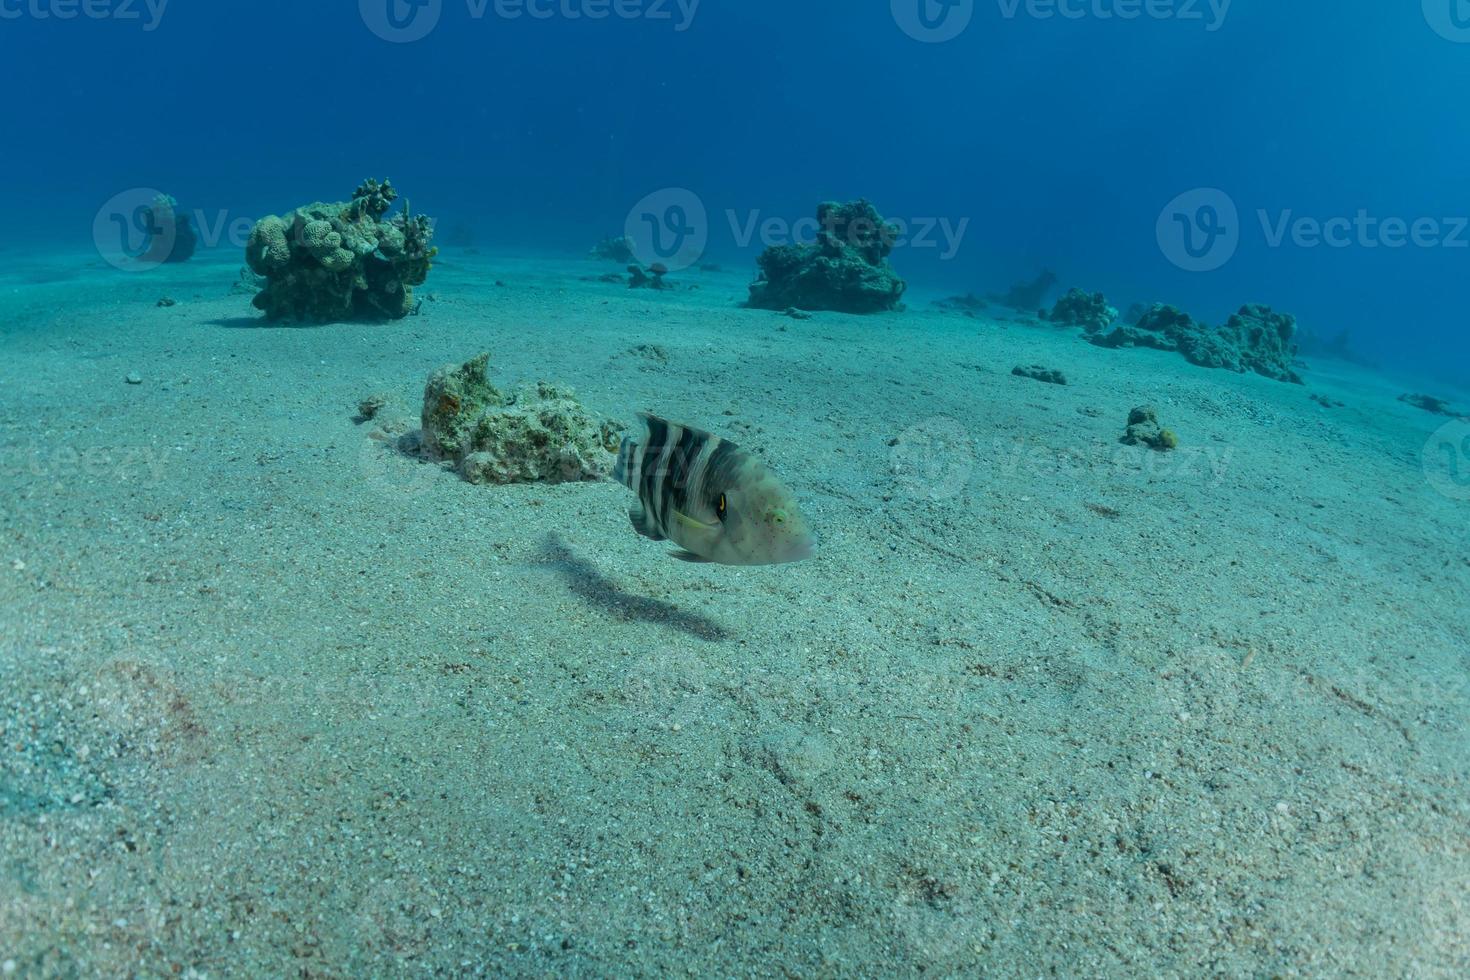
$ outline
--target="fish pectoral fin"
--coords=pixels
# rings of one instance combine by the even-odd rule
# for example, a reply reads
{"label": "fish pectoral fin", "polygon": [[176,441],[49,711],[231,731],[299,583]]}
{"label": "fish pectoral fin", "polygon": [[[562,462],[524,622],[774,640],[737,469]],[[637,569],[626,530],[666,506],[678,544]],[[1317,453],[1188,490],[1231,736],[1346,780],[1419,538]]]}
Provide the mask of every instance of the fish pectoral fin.
{"label": "fish pectoral fin", "polygon": [[665,536],[652,522],[644,507],[640,504],[635,504],[629,511],[629,517],[633,527],[637,533],[654,541],[665,540]]}
{"label": "fish pectoral fin", "polygon": [[686,550],[678,550],[670,552],[670,557],[682,561],[690,563],[710,563],[711,560]]}
{"label": "fish pectoral fin", "polygon": [[682,524],[691,528],[708,531],[714,530],[716,525],[703,522],[696,519],[680,511],[674,511],[676,520]]}

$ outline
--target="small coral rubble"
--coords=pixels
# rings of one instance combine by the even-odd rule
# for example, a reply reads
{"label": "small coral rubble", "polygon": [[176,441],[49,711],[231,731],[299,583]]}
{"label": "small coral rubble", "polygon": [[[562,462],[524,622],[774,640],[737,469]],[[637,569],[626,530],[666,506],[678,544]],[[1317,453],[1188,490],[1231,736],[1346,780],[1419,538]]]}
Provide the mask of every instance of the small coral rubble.
{"label": "small coral rubble", "polygon": [[1172,430],[1162,427],[1159,422],[1156,410],[1151,406],[1139,406],[1131,410],[1126,431],[1120,440],[1123,444],[1143,446],[1159,451],[1168,451],[1178,447],[1178,438]]}
{"label": "small coral rubble", "polygon": [[324,322],[354,319],[399,319],[417,310],[412,288],[425,282],[437,250],[432,245],[433,223],[424,215],[413,215],[408,207],[390,220],[384,220],[398,196],[390,181],[369,180],[360,185],[350,202],[304,205],[283,217],[267,216],[254,225],[247,245],[245,258],[252,271],[266,278],[265,285],[251,302],[271,319]]}

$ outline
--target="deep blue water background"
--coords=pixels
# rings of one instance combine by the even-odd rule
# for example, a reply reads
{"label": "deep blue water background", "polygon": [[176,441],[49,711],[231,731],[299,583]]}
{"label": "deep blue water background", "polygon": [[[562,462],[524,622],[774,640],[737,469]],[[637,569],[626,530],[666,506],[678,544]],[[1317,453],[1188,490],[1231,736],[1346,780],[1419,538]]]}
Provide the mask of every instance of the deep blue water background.
{"label": "deep blue water background", "polygon": [[[312,200],[344,198],[363,176],[386,174],[445,230],[462,224],[485,250],[584,252],[598,236],[619,233],[630,206],[648,192],[675,185],[696,191],[711,215],[711,256],[752,269],[756,247],[739,252],[725,214],[800,219],[822,199],[867,196],[889,217],[969,219],[958,253],[945,261],[936,249],[900,249],[893,263],[914,282],[916,303],[943,292],[998,289],[1051,265],[1066,284],[1105,290],[1117,304],[1161,298],[1214,323],[1246,300],[1271,303],[1324,335],[1347,329],[1371,357],[1456,381],[1470,377],[1465,296],[1470,230],[1459,248],[1270,247],[1255,213],[1416,219],[1470,216],[1464,95],[1470,76],[1470,48],[1431,31],[1419,2],[1235,0],[1218,31],[1198,20],[1003,17],[999,0],[979,0],[970,27],[946,44],[921,44],[900,30],[886,0],[702,0],[687,31],[674,19],[473,18],[466,0],[445,0],[439,27],[417,43],[388,44],[367,28],[356,0],[171,0],[153,31],[140,20],[44,17],[68,0],[0,0],[0,61],[6,138],[0,144],[11,250],[90,245],[93,215],[108,197],[133,186],[161,187],[207,215],[252,218]],[[1187,273],[1166,259],[1154,231],[1162,207],[1197,186],[1224,189],[1242,212],[1242,243],[1233,260],[1215,272]]]}

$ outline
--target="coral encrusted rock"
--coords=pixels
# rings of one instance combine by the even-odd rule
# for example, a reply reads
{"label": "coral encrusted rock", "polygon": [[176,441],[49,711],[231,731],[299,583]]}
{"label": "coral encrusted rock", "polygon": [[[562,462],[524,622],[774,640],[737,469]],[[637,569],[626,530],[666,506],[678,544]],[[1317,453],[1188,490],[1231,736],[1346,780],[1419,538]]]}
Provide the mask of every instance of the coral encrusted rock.
{"label": "coral encrusted rock", "polygon": [[1106,330],[1118,317],[1118,311],[1108,304],[1103,294],[1099,292],[1090,294],[1078,288],[1072,288],[1055,305],[1048,318],[1051,322],[1066,326],[1080,326],[1092,333]]}
{"label": "coral encrusted rock", "polygon": [[894,272],[887,260],[899,231],[883,219],[869,202],[861,200],[847,204],[823,203],[817,210],[818,230],[815,243],[771,246],[759,258],[760,275],[750,286],[750,307],[780,311],[789,308],[863,314],[890,311],[898,306],[907,284]]}
{"label": "coral encrusted rock", "polygon": [[623,429],[617,423],[594,416],[578,402],[572,389],[544,381],[525,385],[506,395],[487,378],[489,354],[483,353],[462,365],[448,365],[433,374],[426,385],[422,412],[422,444],[428,455],[453,462],[462,477],[472,483],[568,482],[603,479],[611,472]]}
{"label": "coral encrusted rock", "polygon": [[386,218],[398,195],[389,181],[366,180],[348,202],[303,205],[283,217],[267,216],[254,225],[245,251],[248,267],[266,281],[251,302],[270,319],[317,322],[399,319],[417,310],[413,289],[425,281],[438,250],[432,246],[432,221],[423,215],[413,215],[407,205],[396,217]]}

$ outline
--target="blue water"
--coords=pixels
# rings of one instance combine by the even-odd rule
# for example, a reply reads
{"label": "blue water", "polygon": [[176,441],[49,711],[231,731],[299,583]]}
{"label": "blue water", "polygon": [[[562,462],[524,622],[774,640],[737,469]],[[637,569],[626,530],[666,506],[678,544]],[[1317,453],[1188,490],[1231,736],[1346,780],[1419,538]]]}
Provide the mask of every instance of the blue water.
{"label": "blue water", "polygon": [[[235,248],[222,222],[344,197],[366,175],[390,175],[415,205],[489,250],[583,252],[594,239],[619,232],[633,203],[664,188],[690,189],[706,209],[708,256],[733,265],[752,263],[760,241],[742,243],[735,229],[772,216],[790,222],[808,216],[820,199],[869,196],[887,216],[964,233],[899,250],[892,261],[924,295],[1000,289],[1049,265],[1066,285],[1105,290],[1115,303],[1169,300],[1214,323],[1248,300],[1295,312],[1305,328],[1328,336],[1347,329],[1363,353],[1403,368],[1462,380],[1470,351],[1462,316],[1470,199],[1462,170],[1470,139],[1457,94],[1470,78],[1470,43],[1456,2],[1161,2],[1156,16],[1122,19],[1129,0],[1071,0],[1062,17],[1052,4],[990,0],[948,7],[925,0],[940,41],[925,41],[917,4],[831,0],[717,0],[613,4],[582,0],[514,4],[464,0],[292,1],[0,0],[0,65],[6,121],[0,168],[8,198],[9,248],[89,246],[97,208],[129,187],[162,187],[216,224],[204,244]],[[1235,222],[1196,197],[1163,222],[1203,252],[1222,236],[1233,251],[1220,268],[1189,272],[1160,240],[1159,218],[1172,199],[1198,188],[1218,189],[1239,213]],[[1418,242],[1353,229],[1328,246],[1289,221],[1351,219],[1419,223]]]}

